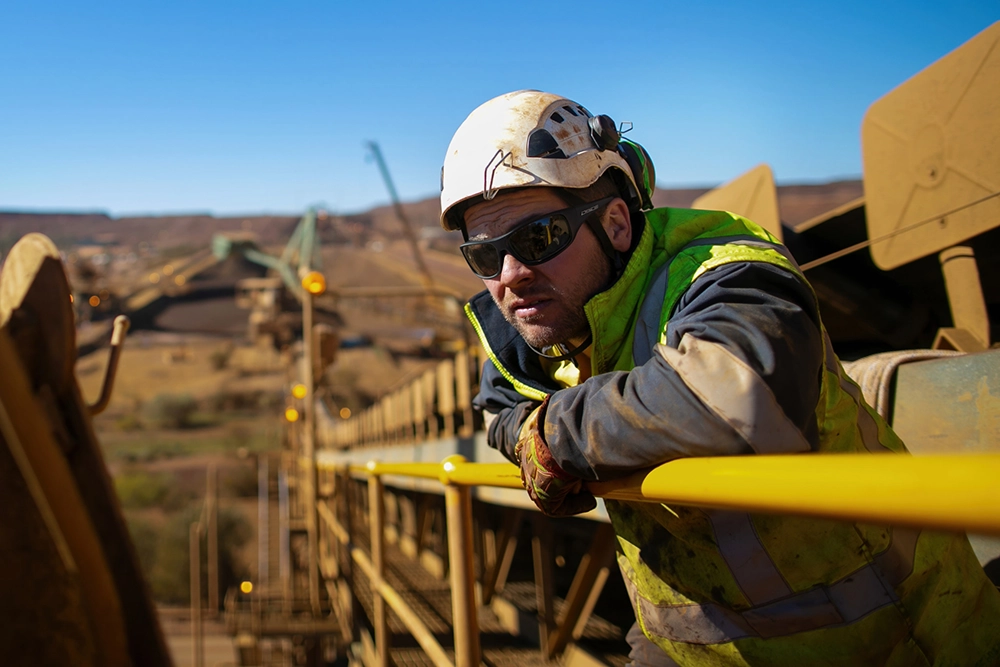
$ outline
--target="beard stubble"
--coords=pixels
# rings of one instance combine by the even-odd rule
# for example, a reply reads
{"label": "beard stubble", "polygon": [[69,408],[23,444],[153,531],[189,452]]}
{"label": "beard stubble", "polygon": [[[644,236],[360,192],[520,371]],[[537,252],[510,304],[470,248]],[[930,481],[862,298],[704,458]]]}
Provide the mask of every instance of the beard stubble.
{"label": "beard stubble", "polygon": [[[532,285],[529,289],[519,292],[506,290],[502,303],[494,299],[504,317],[533,348],[542,349],[561,343],[567,343],[572,339],[583,339],[590,331],[590,325],[586,316],[585,307],[591,298],[606,288],[611,271],[609,259],[598,249],[584,264],[578,274],[579,278],[563,288],[557,287],[550,282],[542,285]],[[553,300],[559,306],[547,312],[526,318],[517,318],[510,303],[518,299],[544,298]]]}

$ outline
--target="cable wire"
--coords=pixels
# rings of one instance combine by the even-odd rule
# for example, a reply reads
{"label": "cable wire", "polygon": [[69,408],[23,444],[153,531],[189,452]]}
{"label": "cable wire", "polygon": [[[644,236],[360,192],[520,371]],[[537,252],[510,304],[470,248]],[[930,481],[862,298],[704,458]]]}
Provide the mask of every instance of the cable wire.
{"label": "cable wire", "polygon": [[963,205],[951,210],[920,221],[873,239],[866,240],[807,263],[801,265],[801,270],[806,271],[852,253],[856,251],[893,237],[929,223],[943,218],[984,202],[994,197],[1000,196],[1000,190]]}

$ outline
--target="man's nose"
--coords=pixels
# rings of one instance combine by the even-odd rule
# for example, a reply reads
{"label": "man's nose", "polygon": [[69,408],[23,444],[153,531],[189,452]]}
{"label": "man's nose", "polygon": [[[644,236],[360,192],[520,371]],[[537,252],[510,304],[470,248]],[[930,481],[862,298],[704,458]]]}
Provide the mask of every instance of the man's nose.
{"label": "man's nose", "polygon": [[503,259],[503,264],[498,279],[502,285],[508,288],[513,288],[527,284],[533,279],[534,273],[531,267],[527,266],[521,262],[510,253],[506,253]]}

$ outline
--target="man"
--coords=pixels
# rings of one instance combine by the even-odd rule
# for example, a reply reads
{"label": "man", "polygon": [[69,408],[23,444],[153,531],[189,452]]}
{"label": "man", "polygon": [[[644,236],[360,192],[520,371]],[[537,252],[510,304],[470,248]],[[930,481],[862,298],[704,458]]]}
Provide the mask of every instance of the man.
{"label": "man", "polygon": [[[442,171],[442,225],[464,233],[462,253],[487,288],[465,308],[493,363],[486,366],[477,405],[496,415],[489,427],[489,442],[520,466],[526,491],[542,511],[555,516],[583,513],[596,505],[582,482],[612,479],[680,457],[755,453],[906,451],[896,436],[862,400],[858,388],[843,372],[822,327],[814,294],[786,250],[756,224],[730,213],[650,208],[655,182],[651,160],[639,145],[622,139],[613,121],[557,95],[520,90],[494,99],[475,109],[452,138]],[[1000,596],[983,574],[965,537],[883,527],[607,500],[607,511],[619,539],[619,562],[638,620],[628,636],[635,664],[728,665],[927,665],[1000,663]]]}

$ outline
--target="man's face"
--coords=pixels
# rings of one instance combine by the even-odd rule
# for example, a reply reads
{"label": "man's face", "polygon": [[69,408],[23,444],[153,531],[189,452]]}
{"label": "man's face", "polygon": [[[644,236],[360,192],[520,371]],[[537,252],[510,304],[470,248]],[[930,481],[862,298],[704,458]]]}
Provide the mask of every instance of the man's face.
{"label": "man's face", "polygon": [[[583,224],[570,246],[551,260],[535,266],[526,266],[509,253],[504,258],[500,274],[493,279],[484,279],[484,283],[504,316],[530,345],[539,349],[559,343],[579,342],[590,332],[583,306],[608,282],[610,271],[609,262],[589,227]],[[468,209],[464,216],[469,240],[497,238],[519,224],[565,208],[567,204],[550,188],[536,187],[501,193],[493,200],[479,202]]]}

